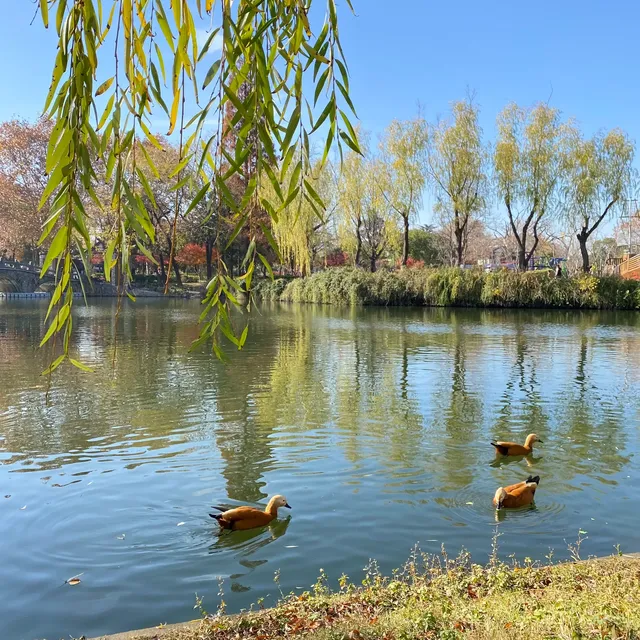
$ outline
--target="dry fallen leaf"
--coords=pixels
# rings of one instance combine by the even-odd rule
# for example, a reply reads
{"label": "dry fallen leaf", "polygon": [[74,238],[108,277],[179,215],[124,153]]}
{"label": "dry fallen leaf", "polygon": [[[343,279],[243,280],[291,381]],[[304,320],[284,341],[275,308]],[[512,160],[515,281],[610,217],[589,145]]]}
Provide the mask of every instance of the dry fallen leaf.
{"label": "dry fallen leaf", "polygon": [[80,577],[80,576],[84,574],[81,573],[65,581],[65,583],[74,586],[80,583],[81,582]]}

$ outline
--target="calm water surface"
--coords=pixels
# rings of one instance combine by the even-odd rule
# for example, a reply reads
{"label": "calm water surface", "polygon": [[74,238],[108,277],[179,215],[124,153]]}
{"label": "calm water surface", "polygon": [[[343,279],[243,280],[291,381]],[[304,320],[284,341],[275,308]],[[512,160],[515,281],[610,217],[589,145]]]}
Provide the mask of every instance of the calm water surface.
{"label": "calm water surface", "polygon": [[[156,301],[127,304],[116,324],[111,301],[77,309],[75,353],[98,370],[93,375],[67,369],[53,380],[50,407],[45,404],[45,353],[37,349],[46,307],[35,301],[0,302],[0,637],[9,640],[95,635],[193,618],[196,593],[210,612],[217,608],[221,583],[229,610],[237,611],[260,598],[271,604],[277,595],[273,572],[280,570],[283,591],[308,588],[322,567],[334,581],[344,572],[357,579],[371,557],[387,572],[403,564],[416,541],[424,551],[438,552],[443,542],[451,553],[467,547],[478,561],[485,561],[497,526],[502,554],[541,559],[554,548],[556,558],[568,556],[567,547],[584,530],[583,554],[610,554],[618,543],[624,551],[638,551],[640,412],[640,314],[610,313],[397,309],[342,310],[316,307],[266,307],[254,319],[248,347],[223,366],[207,353],[187,354],[188,345],[196,336],[197,302]],[[217,536],[209,505],[262,502],[273,493],[284,493],[294,509],[270,528]],[[530,472],[542,476],[535,509],[508,513],[498,521],[490,502],[496,487],[524,479]],[[491,438],[522,440],[533,430],[544,440],[532,459],[495,465]],[[82,572],[82,583],[72,588],[63,581]]]}

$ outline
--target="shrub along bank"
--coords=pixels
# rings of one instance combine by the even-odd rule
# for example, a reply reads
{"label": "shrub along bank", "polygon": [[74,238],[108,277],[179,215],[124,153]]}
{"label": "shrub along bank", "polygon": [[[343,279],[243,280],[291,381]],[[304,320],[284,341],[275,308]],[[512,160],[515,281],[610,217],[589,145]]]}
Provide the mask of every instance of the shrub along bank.
{"label": "shrub along bank", "polygon": [[573,277],[555,277],[552,271],[515,272],[506,270],[488,272],[451,267],[435,269],[425,268],[409,268],[397,271],[380,271],[373,273],[354,268],[332,268],[315,273],[307,278],[264,280],[255,287],[256,294],[264,300],[341,305],[503,307],[606,309],[632,310],[640,308],[640,282],[612,276],[602,277],[584,274]]}

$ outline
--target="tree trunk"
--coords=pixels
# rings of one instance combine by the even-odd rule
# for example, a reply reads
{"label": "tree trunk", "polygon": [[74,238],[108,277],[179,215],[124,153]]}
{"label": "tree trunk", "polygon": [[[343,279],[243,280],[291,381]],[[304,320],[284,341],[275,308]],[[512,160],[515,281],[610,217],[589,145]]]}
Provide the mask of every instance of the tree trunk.
{"label": "tree trunk", "polygon": [[205,243],[206,265],[206,269],[207,279],[208,283],[212,278],[213,271],[212,268],[212,262],[213,244],[211,240],[207,240]]}
{"label": "tree trunk", "polygon": [[356,235],[357,243],[355,259],[355,266],[358,267],[360,266],[362,247],[362,240],[360,230],[361,226],[361,222],[359,220],[356,229]]}
{"label": "tree trunk", "polygon": [[164,263],[164,257],[162,251],[158,251],[159,257],[159,261],[161,277],[162,281],[161,284],[165,284],[163,283],[166,282],[166,273]]}
{"label": "tree trunk", "polygon": [[456,252],[457,266],[463,266],[464,260],[464,230],[457,225],[454,230],[456,241]]}
{"label": "tree trunk", "polygon": [[370,268],[372,274],[376,271],[376,255],[375,251],[372,251],[370,259]]}
{"label": "tree trunk", "polygon": [[519,242],[518,253],[518,271],[526,271],[528,267],[525,248]]}
{"label": "tree trunk", "polygon": [[584,227],[581,232],[576,235],[578,240],[582,259],[582,269],[584,273],[589,273],[590,269],[590,265],[589,256],[587,248],[587,242],[589,235]]}
{"label": "tree trunk", "polygon": [[406,266],[409,255],[409,219],[408,215],[404,216],[403,217],[404,232],[403,235],[403,250],[402,265]]}
{"label": "tree trunk", "polygon": [[178,264],[174,258],[173,263],[173,267],[176,279],[176,283],[178,287],[182,288],[183,284],[180,271]]}

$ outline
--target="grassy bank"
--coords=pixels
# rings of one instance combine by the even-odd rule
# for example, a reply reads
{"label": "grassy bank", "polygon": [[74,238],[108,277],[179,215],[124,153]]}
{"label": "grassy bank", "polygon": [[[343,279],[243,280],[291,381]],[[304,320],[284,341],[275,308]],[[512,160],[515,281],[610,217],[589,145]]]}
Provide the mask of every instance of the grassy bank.
{"label": "grassy bank", "polygon": [[519,273],[506,270],[488,273],[478,270],[412,268],[396,271],[380,271],[373,274],[360,269],[348,268],[331,268],[308,277],[291,280],[262,281],[255,290],[264,300],[342,305],[422,306],[517,307],[603,309],[640,309],[640,282],[613,277],[582,275],[570,278],[556,278],[551,271],[542,271]]}
{"label": "grassy bank", "polygon": [[473,565],[464,554],[452,561],[446,558],[416,558],[391,579],[384,579],[371,570],[361,585],[355,586],[343,577],[339,593],[331,593],[322,578],[309,592],[284,598],[275,608],[233,617],[214,616],[205,618],[198,625],[165,631],[162,640],[225,640],[251,638],[307,638],[311,640],[344,640],[483,639],[518,638],[536,640],[547,638],[588,639],[640,638],[640,559],[618,556],[607,559],[547,566],[507,564],[495,561],[486,566]]}

